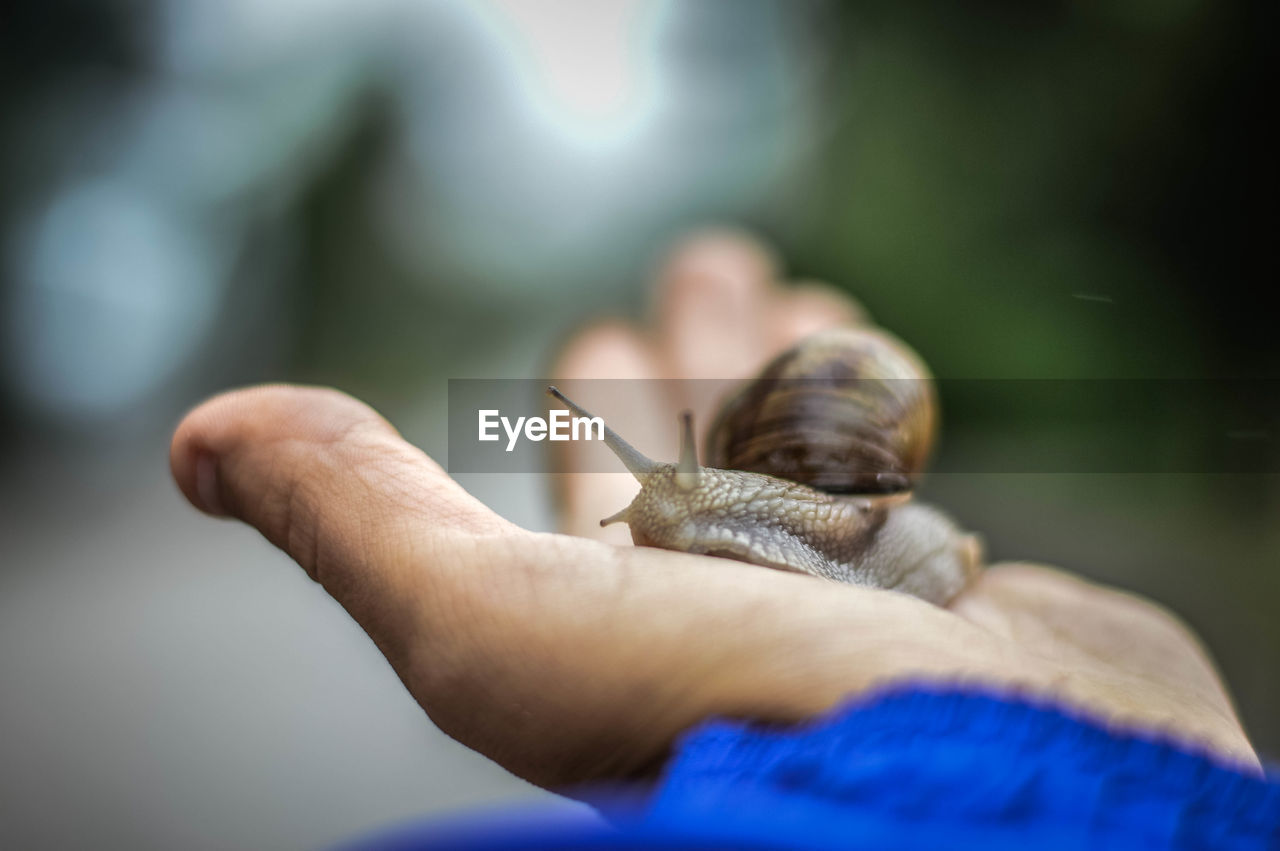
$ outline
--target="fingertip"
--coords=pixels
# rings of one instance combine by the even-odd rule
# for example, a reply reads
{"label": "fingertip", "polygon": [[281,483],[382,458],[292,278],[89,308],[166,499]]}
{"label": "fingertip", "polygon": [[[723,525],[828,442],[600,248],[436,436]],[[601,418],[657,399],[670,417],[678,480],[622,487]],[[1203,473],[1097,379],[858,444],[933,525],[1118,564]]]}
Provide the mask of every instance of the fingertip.
{"label": "fingertip", "polygon": [[195,492],[198,497],[197,507],[205,512],[214,516],[226,516],[226,511],[221,499],[218,480],[217,461],[211,454],[204,452],[199,452],[195,454],[194,471],[194,480]]}
{"label": "fingertip", "polygon": [[582,379],[648,379],[656,377],[656,371],[651,354],[638,332],[628,324],[617,320],[606,320],[583,328],[572,335],[553,360],[552,377],[559,381]]}
{"label": "fingertip", "polygon": [[319,443],[332,443],[359,427],[367,427],[394,436],[396,432],[387,421],[366,405],[345,394],[331,388],[273,384],[226,391],[203,402],[187,413],[175,430],[170,447],[170,467],[178,487],[194,506],[217,517],[229,513],[219,476],[222,463],[227,456],[243,446],[269,444],[277,440],[288,439]]}
{"label": "fingertip", "polygon": [[211,513],[206,508],[196,483],[197,450],[193,449],[190,438],[190,427],[188,423],[191,416],[190,411],[176,428],[170,442],[169,453],[169,465],[172,478],[182,494],[195,508],[206,513]]}
{"label": "fingertip", "polygon": [[169,448],[169,458],[171,474],[177,487],[192,506],[204,513],[217,517],[226,516],[227,512],[218,490],[218,455],[212,448],[215,442],[209,439],[209,406],[229,394],[224,393],[200,404],[186,413],[174,431]]}
{"label": "fingertip", "polygon": [[[670,252],[660,271],[655,295],[657,320],[660,333],[675,345],[688,345],[684,338],[691,327],[712,325],[722,320],[741,327],[743,320],[757,322],[777,273],[777,265],[774,258],[759,241],[740,231],[725,229],[708,229],[693,235]],[[740,333],[750,333],[750,328],[741,328]]]}
{"label": "fingertip", "polygon": [[662,278],[665,283],[678,285],[692,281],[709,280],[748,282],[757,285],[769,282],[776,278],[779,265],[776,255],[767,248],[763,242],[742,229],[725,226],[703,228],[692,233],[669,252],[663,266]]}
{"label": "fingertip", "polygon": [[809,335],[835,327],[871,324],[870,316],[860,303],[841,291],[825,283],[805,281],[793,285],[778,294],[777,305],[770,318],[771,323],[770,334],[777,350],[785,349]]}
{"label": "fingertip", "polygon": [[[739,231],[720,229],[698,233],[674,250],[662,268],[656,293],[656,341],[667,372],[682,378],[735,380],[751,373],[768,356],[768,314],[773,302],[777,267],[772,255],[756,240]],[[702,414],[697,400],[685,400]]]}

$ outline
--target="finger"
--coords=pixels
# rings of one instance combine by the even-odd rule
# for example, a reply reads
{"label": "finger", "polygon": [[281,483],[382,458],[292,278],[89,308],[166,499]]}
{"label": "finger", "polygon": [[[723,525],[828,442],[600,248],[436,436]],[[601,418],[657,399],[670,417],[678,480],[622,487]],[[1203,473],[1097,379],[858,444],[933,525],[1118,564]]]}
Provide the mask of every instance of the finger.
{"label": "finger", "polygon": [[1095,681],[1123,684],[1119,694],[1110,696],[1109,705],[1144,711],[1162,725],[1200,736],[1232,757],[1254,767],[1258,764],[1225,686],[1210,657],[1194,633],[1171,612],[1144,598],[1089,582],[1068,573],[1039,565],[1013,563],[990,566],[979,581],[949,606],[956,614],[997,634],[1055,666],[1093,673]]}
{"label": "finger", "polygon": [[862,306],[849,296],[827,285],[814,282],[800,282],[778,292],[775,299],[775,307],[770,311],[767,332],[770,352],[775,354],[788,348],[809,335],[835,327],[870,324],[870,318]]}
{"label": "finger", "polygon": [[242,519],[287,553],[336,598],[393,658],[415,613],[405,610],[420,584],[417,554],[434,553],[441,572],[451,568],[447,553],[449,541],[512,528],[461,489],[427,456],[402,440],[387,422],[361,402],[332,390],[283,386],[268,386],[226,393],[202,404],[186,416],[174,435],[169,456],[173,475],[184,495],[202,511]]}
{"label": "finger", "polygon": [[[586,329],[571,339],[557,359],[551,373],[559,388],[569,397],[602,418],[641,451],[655,458],[675,458],[676,431],[668,400],[658,379],[658,367],[648,346],[634,330],[622,323],[603,323]],[[630,503],[639,486],[605,447],[597,442],[572,441],[554,445],[553,464],[558,475],[555,482],[563,532],[621,544],[630,544],[630,533],[623,524],[600,528],[599,520]]]}
{"label": "finger", "polygon": [[775,273],[773,258],[754,240],[733,231],[715,231],[696,236],[675,251],[661,273],[657,295],[655,340],[667,372],[672,378],[691,379],[679,405],[693,409],[696,422],[706,426],[710,409],[732,382],[755,372],[771,354],[765,334]]}
{"label": "finger", "polygon": [[988,567],[980,583],[958,598],[950,608],[957,613],[1027,647],[1073,661],[1105,660],[1133,676],[1192,688],[1218,709],[1235,717],[1231,701],[1211,659],[1194,634],[1173,613],[1144,598],[1089,582],[1069,573],[1038,565],[1011,563]]}

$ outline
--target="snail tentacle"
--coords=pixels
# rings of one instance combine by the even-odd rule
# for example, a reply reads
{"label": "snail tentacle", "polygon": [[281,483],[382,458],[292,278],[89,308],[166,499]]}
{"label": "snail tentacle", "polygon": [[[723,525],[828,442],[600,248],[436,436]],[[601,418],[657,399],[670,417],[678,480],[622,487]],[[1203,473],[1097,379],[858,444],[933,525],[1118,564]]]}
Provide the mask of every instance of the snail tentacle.
{"label": "snail tentacle", "polygon": [[[603,427],[604,443],[622,462],[635,478],[642,483],[657,470],[660,465],[633,447],[605,423]],[[548,394],[563,403],[577,416],[595,419],[593,415],[569,399],[553,385],[547,388]]]}
{"label": "snail tentacle", "polygon": [[675,480],[676,485],[680,490],[689,491],[694,490],[698,486],[700,478],[700,467],[698,461],[691,412],[686,411],[681,414],[682,426],[680,454],[676,469]]}

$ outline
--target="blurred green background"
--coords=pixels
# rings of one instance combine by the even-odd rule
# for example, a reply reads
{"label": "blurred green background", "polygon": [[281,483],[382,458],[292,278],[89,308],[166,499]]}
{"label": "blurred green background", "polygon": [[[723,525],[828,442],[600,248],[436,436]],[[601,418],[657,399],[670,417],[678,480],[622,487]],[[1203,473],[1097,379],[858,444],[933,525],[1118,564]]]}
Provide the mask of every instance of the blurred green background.
{"label": "blurred green background", "polygon": [[[444,457],[446,379],[535,377],[569,328],[598,315],[640,316],[661,254],[692,227],[723,222],[753,231],[776,247],[791,277],[824,279],[855,294],[877,320],[910,342],[943,378],[1280,378],[1273,310],[1274,132],[1267,121],[1273,4],[1192,0],[1055,3],[457,2],[318,0],[63,0],[12,4],[0,33],[0,343],[3,353],[0,543],[0,844],[85,842],[136,847],[315,846],[415,814],[540,794],[432,730],[369,643],[332,603],[249,531],[195,517],[166,479],[167,434],[187,406],[226,386],[273,379],[329,383],[369,400],[433,455]],[[1156,598],[1188,619],[1220,662],[1256,744],[1280,755],[1280,485],[1275,474],[942,473],[928,480],[926,494],[985,536],[993,556],[1050,562]],[[946,422],[938,467],[962,470],[1027,425],[967,408]],[[463,483],[518,523],[550,528],[546,497],[537,481],[473,476]],[[1210,410],[1152,412],[1166,435],[1222,420],[1275,468],[1275,432]]]}

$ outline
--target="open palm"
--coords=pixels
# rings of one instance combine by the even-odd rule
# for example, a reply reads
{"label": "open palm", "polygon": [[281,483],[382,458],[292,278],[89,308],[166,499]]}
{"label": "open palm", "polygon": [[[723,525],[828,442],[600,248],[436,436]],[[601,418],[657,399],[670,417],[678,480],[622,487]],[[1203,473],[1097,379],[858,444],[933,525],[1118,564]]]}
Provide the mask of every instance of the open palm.
{"label": "open palm", "polygon": [[[560,458],[559,498],[566,535],[537,534],[518,528],[488,510],[367,406],[333,390],[269,385],[225,394],[200,405],[179,426],[170,451],[174,477],[189,501],[211,514],[234,516],[256,527],[333,595],[371,636],[432,720],[450,735],[535,783],[551,786],[644,773],[658,764],[680,732],[713,715],[788,722],[808,718],[871,688],[901,680],[962,680],[1047,696],[1112,722],[1159,730],[1256,768],[1257,761],[1219,677],[1194,636],[1169,613],[1144,600],[1041,567],[998,564],[945,610],[895,592],[849,586],[714,558],[632,547],[623,528],[600,529],[597,520],[629,502],[637,485],[628,475],[573,475],[582,465],[572,448]],[[785,345],[820,327],[858,320],[857,307],[820,286],[777,287],[769,258],[758,246],[731,234],[711,234],[691,241],[675,253],[661,274],[652,328],[605,324],[584,331],[564,347],[555,378],[685,378],[746,376]],[[674,412],[699,400],[634,399],[634,410],[620,412],[631,441],[659,457],[674,458]]]}

